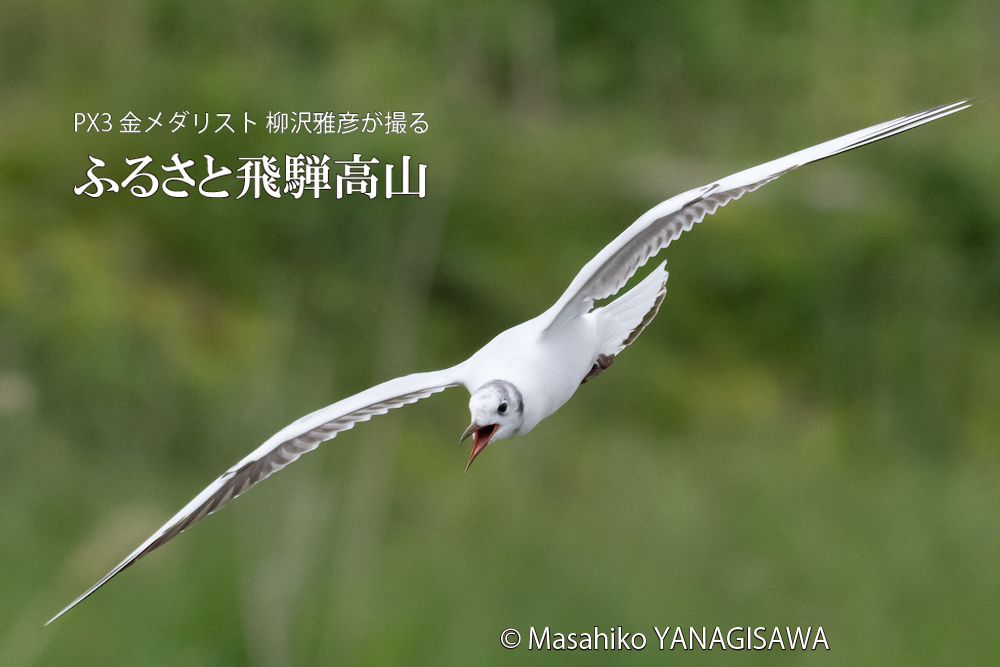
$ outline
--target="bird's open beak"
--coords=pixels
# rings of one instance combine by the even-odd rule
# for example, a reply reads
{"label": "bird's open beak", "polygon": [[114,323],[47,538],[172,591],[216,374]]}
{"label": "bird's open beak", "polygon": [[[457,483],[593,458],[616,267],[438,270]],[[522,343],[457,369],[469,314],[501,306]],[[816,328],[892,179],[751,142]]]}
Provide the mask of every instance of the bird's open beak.
{"label": "bird's open beak", "polygon": [[481,426],[474,421],[463,434],[460,441],[463,441],[471,435],[474,440],[466,470],[467,471],[476,457],[487,445],[498,428],[498,424],[492,424]]}

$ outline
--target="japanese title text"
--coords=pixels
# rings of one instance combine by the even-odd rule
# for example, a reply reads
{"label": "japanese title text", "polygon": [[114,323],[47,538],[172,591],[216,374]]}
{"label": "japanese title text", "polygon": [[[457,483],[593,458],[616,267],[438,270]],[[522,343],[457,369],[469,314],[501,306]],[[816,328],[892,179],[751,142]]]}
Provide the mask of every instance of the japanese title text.
{"label": "japanese title text", "polygon": [[[225,185],[227,180],[242,181],[242,188],[236,199],[252,194],[255,200],[263,194],[276,199],[287,193],[297,200],[310,191],[316,199],[322,191],[333,190],[338,200],[355,194],[375,200],[381,190],[386,200],[396,196],[410,196],[425,197],[427,164],[416,164],[415,186],[411,180],[410,155],[402,155],[398,174],[394,164],[388,162],[383,165],[377,158],[363,159],[361,153],[354,153],[351,159],[331,160],[329,155],[285,155],[283,164],[274,156],[241,157],[242,164],[234,171],[226,166],[216,165],[213,155],[204,155],[204,165],[197,167],[194,159],[183,160],[176,152],[167,164],[161,164],[158,171],[151,168],[155,160],[148,155],[123,160],[132,171],[120,182],[97,172],[106,168],[105,161],[89,155],[91,165],[86,173],[87,181],[73,188],[74,193],[94,198],[126,189],[135,197],[144,198],[152,196],[159,191],[170,197],[183,198],[190,196],[196,186],[198,194],[210,198],[223,198],[231,196]],[[379,165],[385,168],[378,171],[385,177],[381,180],[375,171]],[[197,181],[191,173],[201,177]]]}

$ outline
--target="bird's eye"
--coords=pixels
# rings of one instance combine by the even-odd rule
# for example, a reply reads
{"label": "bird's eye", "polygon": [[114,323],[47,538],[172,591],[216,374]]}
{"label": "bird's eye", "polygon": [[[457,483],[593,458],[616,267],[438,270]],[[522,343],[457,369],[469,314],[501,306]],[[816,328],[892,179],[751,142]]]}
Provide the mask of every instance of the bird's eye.
{"label": "bird's eye", "polygon": [[498,409],[498,413],[501,414],[505,414],[506,411],[508,406],[506,402],[504,402],[499,405]]}

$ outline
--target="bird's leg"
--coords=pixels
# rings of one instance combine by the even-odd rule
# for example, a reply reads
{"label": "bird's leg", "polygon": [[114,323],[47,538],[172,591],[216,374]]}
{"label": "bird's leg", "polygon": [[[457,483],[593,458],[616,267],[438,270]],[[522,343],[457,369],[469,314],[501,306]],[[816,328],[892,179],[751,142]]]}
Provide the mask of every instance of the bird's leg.
{"label": "bird's leg", "polygon": [[583,379],[581,383],[582,385],[612,365],[614,359],[614,355],[599,354],[597,360],[592,368]]}

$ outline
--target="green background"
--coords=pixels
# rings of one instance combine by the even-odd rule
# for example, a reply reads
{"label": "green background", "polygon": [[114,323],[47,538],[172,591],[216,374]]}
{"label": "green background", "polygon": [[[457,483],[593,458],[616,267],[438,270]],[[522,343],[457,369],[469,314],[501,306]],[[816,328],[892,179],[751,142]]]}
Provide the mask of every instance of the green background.
{"label": "green background", "polygon": [[[683,663],[908,665],[995,664],[1000,657],[1000,189],[1000,113],[1000,5],[987,1],[583,2],[35,2],[2,0],[0,21],[0,665],[282,665]],[[452,390],[343,434],[140,562],[48,629],[42,623],[102,575],[220,473],[289,421],[388,377],[458,363],[497,333],[548,308],[584,263],[647,208],[682,190],[876,122],[969,96],[978,103],[955,116],[793,173],[721,211],[664,251],[672,277],[660,316],[614,365],[526,437],[491,446],[464,475],[467,448],[455,443],[468,422],[467,393]],[[94,154],[120,182],[126,157],[195,158],[197,179],[206,153],[234,169],[239,156],[303,152],[344,159],[356,152],[397,163],[404,152],[429,165],[426,198],[225,199],[74,195]],[[656,651],[653,626],[823,626],[832,650],[811,652]],[[430,128],[424,135],[270,135],[262,128],[268,111],[424,112]],[[498,639],[503,628],[583,632],[596,625],[644,632],[651,645],[637,654],[505,652]],[[118,118],[182,112],[249,114],[259,123],[249,134],[117,133]],[[112,113],[114,133],[72,132],[76,112]]]}

